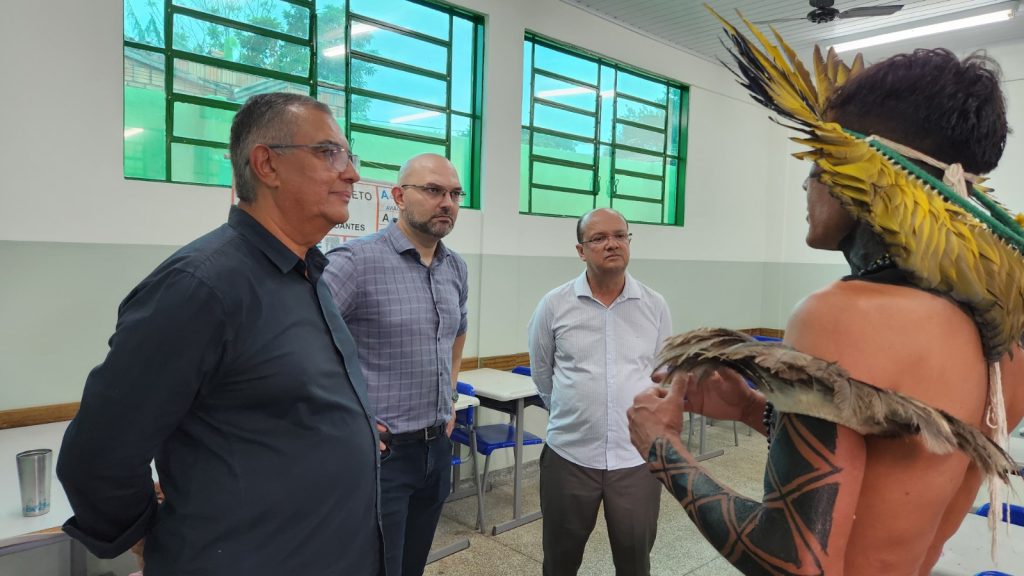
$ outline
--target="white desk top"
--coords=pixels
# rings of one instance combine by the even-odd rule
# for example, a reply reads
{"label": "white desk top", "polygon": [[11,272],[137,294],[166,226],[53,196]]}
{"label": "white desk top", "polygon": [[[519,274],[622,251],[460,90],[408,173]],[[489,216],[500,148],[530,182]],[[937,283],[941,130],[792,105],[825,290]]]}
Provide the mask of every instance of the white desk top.
{"label": "white desk top", "polygon": [[[64,432],[68,425],[68,421],[25,427],[0,430],[0,546],[12,543],[5,540],[42,530],[61,526],[72,514],[70,505],[55,474],[55,467]],[[16,454],[24,450],[47,448],[53,451],[53,466],[51,473],[50,511],[40,516],[32,517],[24,517],[21,513],[21,500],[16,461]]]}
{"label": "white desk top", "polygon": [[480,402],[479,399],[474,396],[460,395],[458,401],[455,402],[454,407],[454,411],[460,411],[470,407],[479,406]]}
{"label": "white desk top", "polygon": [[458,379],[473,386],[477,395],[500,401],[511,401],[538,395],[536,387],[530,377],[511,372],[487,368],[481,368],[458,373]]}
{"label": "white desk top", "polygon": [[994,564],[990,552],[991,539],[986,518],[968,513],[959,529],[946,543],[939,559],[932,572],[932,576],[970,576],[986,570],[998,570],[1009,574],[1024,575],[1024,527],[1009,525],[1009,535],[1005,532],[1006,524],[1000,522],[996,560]]}

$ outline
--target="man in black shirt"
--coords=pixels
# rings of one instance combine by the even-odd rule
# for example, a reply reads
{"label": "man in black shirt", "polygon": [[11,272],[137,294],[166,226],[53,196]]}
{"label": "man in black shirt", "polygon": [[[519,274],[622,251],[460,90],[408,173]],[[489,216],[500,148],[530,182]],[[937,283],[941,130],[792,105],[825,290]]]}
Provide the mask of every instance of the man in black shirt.
{"label": "man in black shirt", "polygon": [[[66,432],[56,469],[75,513],[63,529],[100,557],[116,557],[144,538],[145,575],[370,575],[379,573],[382,543],[379,519],[378,440],[354,343],[320,276],[327,260],[314,245],[336,224],[346,221],[358,164],[328,107],[307,97],[287,93],[253,96],[235,116],[231,131],[231,157],[239,206],[232,208],[226,224],[180,249],[143,280],[122,302],[107,358],[88,376],[79,412]],[[157,505],[149,464],[154,458],[166,502]]]}

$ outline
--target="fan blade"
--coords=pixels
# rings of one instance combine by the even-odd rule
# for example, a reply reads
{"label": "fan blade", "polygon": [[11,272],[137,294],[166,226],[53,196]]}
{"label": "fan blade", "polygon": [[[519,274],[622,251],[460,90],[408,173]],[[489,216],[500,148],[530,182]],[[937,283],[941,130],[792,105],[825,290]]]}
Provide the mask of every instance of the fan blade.
{"label": "fan blade", "polygon": [[885,16],[893,14],[901,10],[904,5],[889,5],[887,6],[877,6],[853,8],[840,12],[838,16],[841,19],[862,17]]}
{"label": "fan blade", "polygon": [[794,18],[782,18],[752,22],[753,24],[758,25],[765,25],[788,22],[805,21],[808,19],[805,17],[798,17]]}

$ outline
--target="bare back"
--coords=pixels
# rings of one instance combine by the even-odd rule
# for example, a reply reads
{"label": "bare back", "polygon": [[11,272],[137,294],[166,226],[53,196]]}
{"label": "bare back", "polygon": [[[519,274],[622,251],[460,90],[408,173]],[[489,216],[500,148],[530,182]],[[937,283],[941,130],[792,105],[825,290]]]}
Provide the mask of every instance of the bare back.
{"label": "bare back", "polygon": [[[946,299],[912,288],[853,281],[836,283],[807,299],[797,310],[787,329],[787,340],[798,349],[841,364],[855,378],[910,396],[951,414],[991,436],[992,431],[984,423],[988,394],[988,367],[983,358],[977,329],[969,317],[955,304]],[[944,542],[957,530],[981,486],[982,476],[963,453],[944,455],[930,454],[917,439],[888,439],[866,437],[862,481],[844,563],[846,575],[927,575],[938,558]],[[1024,416],[1024,361],[1019,354],[1002,362],[1007,419],[1011,427]]]}

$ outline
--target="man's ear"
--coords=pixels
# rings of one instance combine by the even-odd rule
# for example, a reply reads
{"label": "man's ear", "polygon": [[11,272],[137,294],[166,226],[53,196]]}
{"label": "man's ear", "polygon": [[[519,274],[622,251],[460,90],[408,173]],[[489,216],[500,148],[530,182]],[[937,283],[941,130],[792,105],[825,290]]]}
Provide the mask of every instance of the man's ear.
{"label": "man's ear", "polygon": [[397,185],[392,188],[392,198],[400,210],[404,210],[404,189],[399,185]]}
{"label": "man's ear", "polygon": [[576,246],[577,253],[581,260],[585,262],[584,252],[583,251],[584,249],[583,245],[578,243]]}
{"label": "man's ear", "polygon": [[279,184],[279,178],[278,169],[276,165],[276,157],[269,148],[263,145],[255,145],[249,155],[250,164],[253,174],[265,185],[270,188],[276,188]]}

